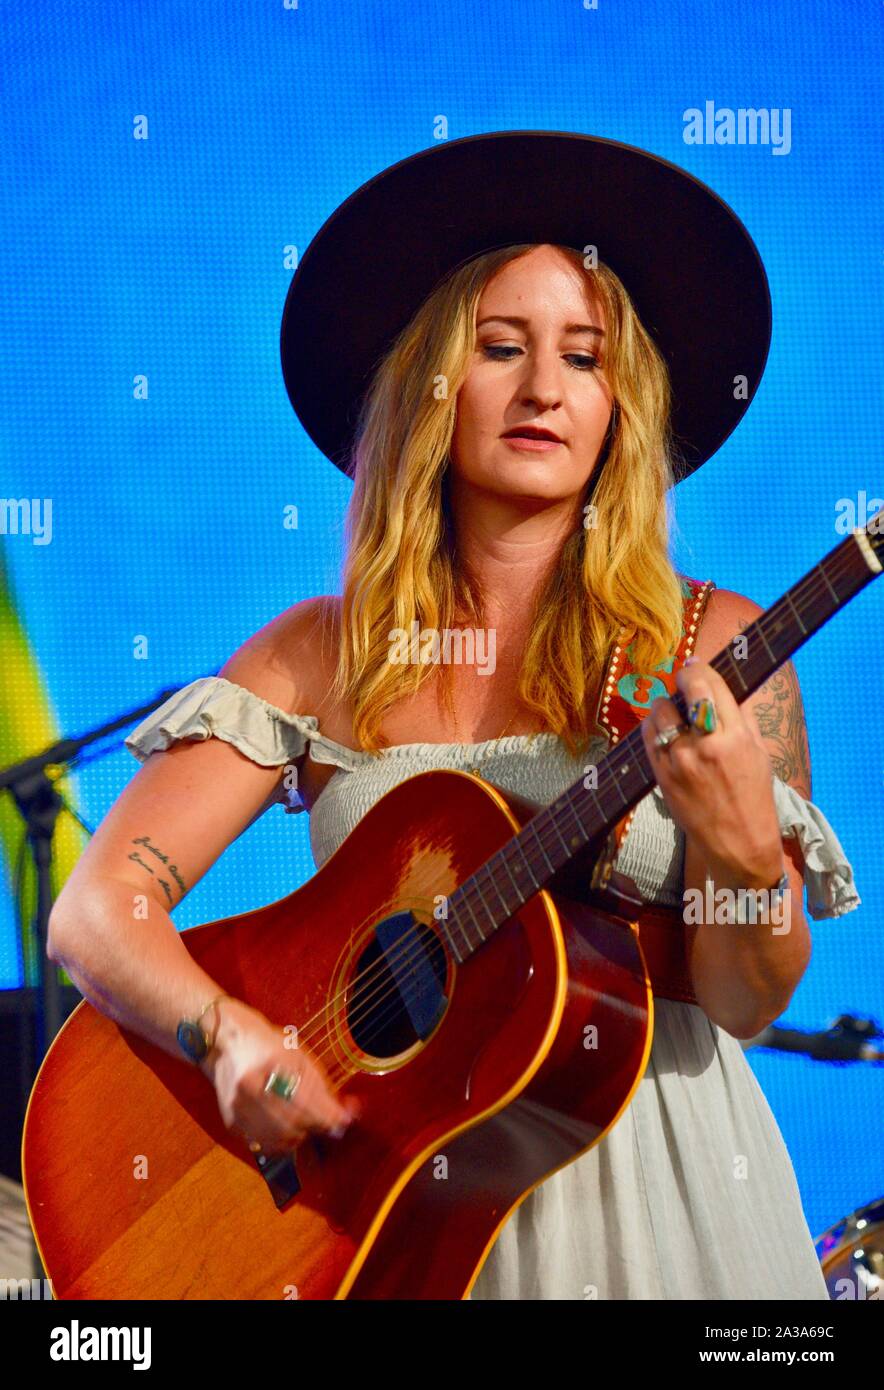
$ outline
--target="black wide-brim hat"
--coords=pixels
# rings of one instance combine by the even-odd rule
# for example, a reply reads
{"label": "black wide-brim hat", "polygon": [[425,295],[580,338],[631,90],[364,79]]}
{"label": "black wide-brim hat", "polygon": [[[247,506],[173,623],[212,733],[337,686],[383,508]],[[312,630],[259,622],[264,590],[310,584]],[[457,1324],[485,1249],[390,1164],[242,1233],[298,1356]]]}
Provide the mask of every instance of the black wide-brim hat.
{"label": "black wide-brim hat", "polygon": [[346,473],[360,404],[383,355],[445,273],[485,251],[519,243],[555,243],[583,251],[589,245],[620,278],[668,366],[673,396],[672,427],[681,459],[675,458],[676,482],[689,475],[717,451],[738,424],[757,390],[771,343],[771,307],[767,278],[758,250],[738,216],[713,190],[676,165],[634,146],[594,136],[556,131],[504,131],[471,136],[438,145],[398,162],[364,183],[330,216],[308,245],[290,284],[282,317],[281,350],[283,375],[290,402],[313,443]]}

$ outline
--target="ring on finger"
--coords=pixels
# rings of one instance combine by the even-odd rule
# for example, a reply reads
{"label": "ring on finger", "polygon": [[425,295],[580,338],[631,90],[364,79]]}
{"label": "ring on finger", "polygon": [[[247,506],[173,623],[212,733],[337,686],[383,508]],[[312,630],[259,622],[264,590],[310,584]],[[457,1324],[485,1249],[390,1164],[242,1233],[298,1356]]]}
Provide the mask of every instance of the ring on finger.
{"label": "ring on finger", "polygon": [[688,725],[677,725],[669,726],[656,734],[654,740],[655,747],[662,748],[666,748],[679,737],[688,732]]}
{"label": "ring on finger", "polygon": [[718,726],[718,717],[714,702],[711,697],[701,697],[692,702],[688,710],[688,719],[692,728],[702,735],[707,735],[715,731]]}
{"label": "ring on finger", "polygon": [[294,1076],[289,1073],[281,1072],[274,1070],[268,1076],[264,1088],[265,1092],[275,1094],[285,1101],[289,1101],[296,1091],[301,1082],[301,1073]]}

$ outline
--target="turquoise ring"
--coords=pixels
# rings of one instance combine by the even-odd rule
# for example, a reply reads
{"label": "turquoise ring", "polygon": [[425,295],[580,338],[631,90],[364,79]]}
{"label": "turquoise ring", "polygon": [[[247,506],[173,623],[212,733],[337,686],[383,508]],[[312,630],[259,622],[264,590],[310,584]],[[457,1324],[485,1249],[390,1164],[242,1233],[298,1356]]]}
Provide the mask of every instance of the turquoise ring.
{"label": "turquoise ring", "polygon": [[268,1093],[274,1093],[287,1102],[296,1091],[301,1079],[300,1074],[296,1077],[286,1073],[272,1071],[268,1077],[264,1089]]}
{"label": "turquoise ring", "polygon": [[692,727],[705,736],[714,731],[718,726],[717,714],[713,700],[709,697],[701,697],[691,704],[688,711],[688,719]]}

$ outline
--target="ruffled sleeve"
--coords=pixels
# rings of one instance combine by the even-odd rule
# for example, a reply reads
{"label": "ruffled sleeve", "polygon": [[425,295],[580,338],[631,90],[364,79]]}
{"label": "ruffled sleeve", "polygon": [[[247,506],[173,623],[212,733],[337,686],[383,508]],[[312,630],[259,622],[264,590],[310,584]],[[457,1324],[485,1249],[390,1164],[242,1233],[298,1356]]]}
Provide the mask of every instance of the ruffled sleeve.
{"label": "ruffled sleeve", "polygon": [[[143,763],[154,751],[167,749],[174,741],[182,739],[201,740],[214,736],[235,746],[253,761],[268,768],[293,762],[305,751],[308,741],[318,735],[318,719],[314,716],[287,714],[254,693],[223,678],[214,676],[200,678],[184,686],[143,720],[124,741],[124,746]],[[280,798],[289,811],[304,810],[296,791],[285,790]]]}
{"label": "ruffled sleeve", "polygon": [[[816,920],[841,916],[855,909],[862,901],[857,890],[851,865],[830,823],[819,808],[774,773],[772,781],[781,837],[798,839],[803,859],[803,877],[809,915]],[[661,814],[670,816],[661,787],[657,783],[650,794],[659,799]]]}
{"label": "ruffled sleeve", "polygon": [[773,786],[781,833],[784,838],[797,838],[804,859],[803,876],[809,914],[816,920],[841,916],[855,909],[861,902],[854,879],[853,870],[831,825],[820,809],[775,774]]}

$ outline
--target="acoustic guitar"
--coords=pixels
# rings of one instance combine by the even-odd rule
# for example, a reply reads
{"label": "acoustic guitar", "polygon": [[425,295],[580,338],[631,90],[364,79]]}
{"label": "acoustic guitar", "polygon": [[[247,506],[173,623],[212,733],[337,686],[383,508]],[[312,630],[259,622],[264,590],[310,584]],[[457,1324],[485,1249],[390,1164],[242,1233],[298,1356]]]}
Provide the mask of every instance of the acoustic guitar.
{"label": "acoustic guitar", "polygon": [[[85,1001],[70,1016],[45,1056],[30,1097],[23,1135],[23,1175],[30,1220],[55,1296],[64,1299],[465,1299],[503,1223],[528,1192],[600,1141],[628,1105],[647,1066],[653,1031],[653,993],[636,921],[641,899],[611,864],[612,828],[656,784],[637,726],[585,777],[544,808],[525,803],[471,773],[434,769],[411,777],[383,795],[312,879],[278,903],[183,931],[185,946],[225,991],[254,1005],[321,1060],[336,1092],[359,1097],[363,1113],[340,1140],[312,1133],[290,1154],[254,1156],[222,1123],[214,1090],[202,1072],[122,1028]],[[741,703],[882,569],[884,510],[850,534],[743,633],[740,659],[730,644],[710,663]]]}

